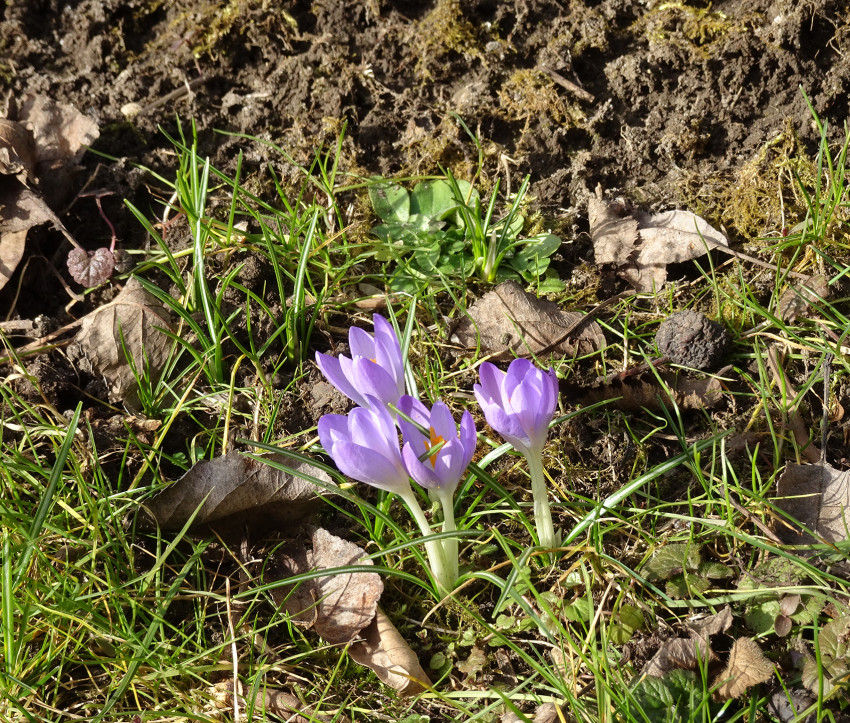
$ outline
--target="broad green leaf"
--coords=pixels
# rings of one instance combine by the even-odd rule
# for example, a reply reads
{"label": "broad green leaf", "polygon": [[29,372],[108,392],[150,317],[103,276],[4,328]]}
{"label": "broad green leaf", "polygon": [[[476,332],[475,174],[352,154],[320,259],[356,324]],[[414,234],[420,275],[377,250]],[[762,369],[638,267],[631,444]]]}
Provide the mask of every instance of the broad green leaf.
{"label": "broad green leaf", "polygon": [[[834,687],[847,679],[850,674],[850,614],[845,613],[843,616],[830,621],[819,631],[819,643],[821,663],[823,672],[823,694],[828,696]],[[804,665],[802,677],[803,684],[811,691],[817,693],[819,689],[819,672],[816,660],[812,657],[807,659]]]}
{"label": "broad green leaf", "polygon": [[407,190],[398,184],[391,181],[381,181],[369,187],[369,198],[376,215],[384,221],[389,222],[403,223],[408,221],[410,214],[410,198]]}
{"label": "broad green leaf", "polygon": [[637,630],[643,628],[645,621],[644,616],[641,610],[635,606],[628,604],[623,604],[610,624],[608,632],[609,639],[615,644],[620,645],[626,644]]}
{"label": "broad green leaf", "polygon": [[[476,208],[480,202],[480,193],[467,181],[456,178],[456,182],[461,194],[461,198],[456,200],[464,204],[472,210]],[[464,220],[460,211],[456,209],[453,213],[450,214],[447,220],[454,225],[458,227],[464,226]]]}
{"label": "broad green leaf", "polygon": [[685,573],[672,576],[666,584],[666,591],[669,596],[680,599],[684,599],[692,596],[696,594],[702,594],[711,586],[710,581],[706,578],[692,574]]}
{"label": "broad green leaf", "polygon": [[429,180],[418,183],[412,191],[410,199],[410,214],[421,214],[435,220],[441,220],[457,208],[458,202],[454,197],[450,184],[444,180]]}
{"label": "broad green leaf", "polygon": [[735,572],[727,566],[715,561],[705,561],[699,567],[699,575],[703,576],[710,579],[726,579],[734,576]]}
{"label": "broad green leaf", "polygon": [[704,697],[703,686],[692,671],[677,669],[662,678],[648,676],[640,679],[633,689],[635,711],[641,711],[634,715],[634,720],[648,721],[650,723],[675,723],[692,720],[689,715],[691,711],[696,709],[698,701]]}
{"label": "broad green leaf", "polygon": [[589,622],[593,616],[593,606],[591,601],[584,596],[569,604],[564,606],[563,611],[563,615],[568,619],[577,622]]}
{"label": "broad green leaf", "polygon": [[687,543],[673,543],[665,546],[656,551],[650,560],[645,564],[643,571],[647,579],[652,582],[667,579],[686,570],[693,572],[698,570],[701,560],[700,550],[697,546]]}

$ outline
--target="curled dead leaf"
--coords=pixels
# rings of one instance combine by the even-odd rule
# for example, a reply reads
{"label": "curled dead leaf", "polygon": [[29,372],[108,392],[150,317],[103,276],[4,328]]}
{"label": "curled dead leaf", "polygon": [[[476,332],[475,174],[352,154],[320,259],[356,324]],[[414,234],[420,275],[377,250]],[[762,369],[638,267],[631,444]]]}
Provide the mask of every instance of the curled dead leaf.
{"label": "curled dead leaf", "polygon": [[708,224],[705,220],[688,211],[677,210],[654,214],[630,211],[623,201],[604,202],[601,187],[597,187],[595,194],[588,198],[588,212],[596,262],[600,264],[612,264],[618,267],[620,274],[640,292],[658,290],[666,282],[668,265],[698,258],[715,246],[729,246],[726,237]]}
{"label": "curled dead leaf", "polygon": [[481,348],[482,352],[491,354],[493,360],[506,360],[517,356],[546,355],[571,356],[599,351],[606,343],[601,327],[595,321],[585,320],[582,314],[561,311],[556,304],[528,293],[516,282],[510,280],[501,283],[469,307],[467,316],[458,323],[451,340],[469,348]]}
{"label": "curled dead leaf", "polygon": [[733,615],[730,607],[726,606],[720,612],[688,623],[689,637],[672,639],[663,642],[653,657],[644,667],[643,675],[654,677],[662,677],[673,669],[695,670],[702,662],[710,661],[716,658],[709,641],[710,636],[724,632],[731,626]]}
{"label": "curled dead leaf", "polygon": [[[250,720],[265,721],[267,713],[278,716],[290,723],[314,723],[345,722],[349,720],[346,716],[334,715],[322,715],[303,703],[295,696],[285,691],[264,687],[254,692],[253,700],[249,701],[242,695],[238,696],[239,707],[241,711],[253,710],[255,714]],[[213,697],[216,707],[222,710],[233,708],[233,682],[217,683],[213,690]]]}
{"label": "curled dead leaf", "polygon": [[27,230],[14,232],[0,233],[0,290],[8,283],[21,260],[25,251]]}
{"label": "curled dead leaf", "polygon": [[756,641],[750,638],[738,638],[734,643],[730,653],[728,662],[723,672],[719,674],[715,681],[715,697],[722,701],[740,697],[750,687],[765,682],[773,676],[773,665],[765,656]]}
{"label": "curled dead leaf", "polygon": [[381,681],[395,689],[403,696],[411,696],[419,694],[432,684],[421,666],[415,654],[383,611],[378,607],[375,617],[370,625],[362,631],[363,640],[353,642],[349,648],[349,654],[353,660],[372,669]]}
{"label": "curled dead leaf", "polygon": [[[372,572],[355,573],[347,572],[309,579],[294,586],[277,586],[272,591],[272,597],[289,615],[294,623],[313,628],[326,641],[332,644],[348,643],[373,620],[384,587],[379,574]],[[277,569],[274,575],[266,580],[283,579],[315,570],[322,570],[354,565],[372,566],[372,561],[363,559],[366,554],[361,548],[328,532],[321,527],[312,531],[312,550],[307,550],[302,540],[297,540],[281,549],[277,558]]]}
{"label": "curled dead leaf", "polygon": [[814,535],[788,521],[783,520],[777,526],[777,534],[785,545],[807,545],[819,542],[835,543],[847,540],[850,527],[850,471],[838,471],[827,463],[804,465],[789,463],[777,482],[776,505],[790,516],[814,533]]}
{"label": "curled dead leaf", "polygon": [[136,279],[131,278],[113,301],[93,311],[82,319],[80,329],[74,339],[75,347],[68,352],[72,358],[87,360],[90,366],[108,381],[111,401],[121,401],[132,411],[138,410],[138,376],[145,374],[154,380],[158,377],[169,354],[173,342],[166,332],[171,331],[171,317],[165,306]]}
{"label": "curled dead leaf", "polygon": [[[269,459],[290,468],[292,472],[284,472],[238,452],[233,451],[212,460],[198,462],[181,478],[147,503],[146,510],[161,529],[181,529],[197,510],[192,528],[213,527],[221,535],[241,534],[244,525],[248,525],[253,534],[259,534],[270,529],[281,529],[303,519],[313,511],[320,497],[335,485],[324,471],[305,461],[295,462],[280,455],[267,455]],[[298,475],[308,475],[319,479],[326,487],[320,487]]]}
{"label": "curled dead leaf", "polygon": [[32,179],[35,175],[36,152],[34,139],[31,131],[22,124],[13,120],[5,119],[0,119],[0,175],[16,175],[20,181],[26,182],[28,178]]}
{"label": "curled dead leaf", "polygon": [[779,300],[779,316],[784,321],[791,323],[799,316],[805,314],[812,303],[827,297],[829,289],[828,279],[822,275],[815,275],[804,283],[798,283],[790,284]]}

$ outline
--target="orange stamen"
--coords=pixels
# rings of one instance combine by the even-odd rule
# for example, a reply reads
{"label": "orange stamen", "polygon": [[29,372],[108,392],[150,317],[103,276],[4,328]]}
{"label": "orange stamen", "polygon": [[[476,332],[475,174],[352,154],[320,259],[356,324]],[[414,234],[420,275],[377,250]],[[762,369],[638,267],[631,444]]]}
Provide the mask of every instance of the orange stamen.
{"label": "orange stamen", "polygon": [[[425,440],[424,444],[427,452],[429,451],[436,445],[445,443],[447,441],[441,436],[437,435],[433,427],[430,427],[430,440]],[[432,470],[436,465],[436,459],[439,451],[436,452],[428,457],[432,465]]]}

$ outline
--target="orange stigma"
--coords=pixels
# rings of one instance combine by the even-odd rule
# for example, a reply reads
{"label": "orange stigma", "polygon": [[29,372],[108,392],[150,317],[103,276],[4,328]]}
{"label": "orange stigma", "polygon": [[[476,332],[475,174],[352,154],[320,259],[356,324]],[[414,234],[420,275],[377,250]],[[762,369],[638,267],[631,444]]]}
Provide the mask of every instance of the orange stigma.
{"label": "orange stigma", "polygon": [[[447,441],[441,436],[437,435],[433,427],[430,427],[430,440],[425,440],[424,445],[425,443],[426,452],[430,451],[434,446],[443,444]],[[436,465],[436,459],[439,451],[436,451],[435,453],[429,456],[429,460],[432,466],[432,470]]]}

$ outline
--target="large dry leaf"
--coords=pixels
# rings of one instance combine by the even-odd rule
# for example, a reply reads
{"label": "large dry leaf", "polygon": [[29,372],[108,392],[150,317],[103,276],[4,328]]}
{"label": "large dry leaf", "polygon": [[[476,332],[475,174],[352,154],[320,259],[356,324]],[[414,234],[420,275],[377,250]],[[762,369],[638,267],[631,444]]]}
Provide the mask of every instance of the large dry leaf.
{"label": "large dry leaf", "polygon": [[35,140],[31,131],[22,124],[10,119],[0,119],[0,174],[17,176],[19,180],[24,182],[29,178],[33,178],[35,174],[36,153]]}
{"label": "large dry leaf", "polygon": [[25,250],[27,231],[19,231],[15,232],[0,233],[0,290],[4,287],[11,278],[21,259]]}
{"label": "large dry leaf", "polygon": [[596,194],[588,198],[588,212],[596,262],[600,264],[614,264],[622,275],[641,293],[659,289],[667,279],[667,265],[698,258],[715,246],[729,246],[726,237],[692,212],[678,210],[654,214],[636,212],[630,213],[621,201],[607,202],[603,200],[601,188],[597,188]]}
{"label": "large dry leaf", "polygon": [[108,381],[111,401],[122,401],[131,412],[138,408],[138,377],[144,374],[153,379],[157,378],[168,356],[173,342],[165,332],[171,328],[170,315],[161,302],[135,279],[131,279],[113,301],[95,310],[82,319],[81,326],[74,340],[76,348],[71,355],[88,360],[95,371]]}
{"label": "large dry leaf", "polygon": [[233,451],[212,460],[199,462],[171,486],[147,503],[146,509],[162,529],[181,529],[197,510],[192,527],[212,526],[222,534],[241,530],[243,525],[248,525],[252,532],[260,533],[271,528],[281,529],[303,519],[313,511],[319,498],[326,490],[303,478],[299,474],[315,477],[330,488],[334,486],[329,476],[322,470],[306,462],[295,462],[281,455],[269,455],[269,459],[292,468],[293,473],[285,472],[237,452]]}
{"label": "large dry leaf", "polygon": [[811,303],[827,298],[829,290],[828,279],[822,275],[815,275],[804,283],[792,283],[781,296],[779,302],[779,315],[782,320],[791,323],[799,316],[806,313]]}
{"label": "large dry leaf", "polygon": [[415,654],[386,615],[378,608],[374,619],[370,625],[362,631],[363,640],[357,641],[349,647],[349,654],[353,660],[372,669],[381,681],[395,689],[403,696],[417,695],[432,684],[421,666]]}
{"label": "large dry leaf", "polygon": [[[560,718],[558,708],[552,702],[542,704],[536,708],[532,723],[556,723]],[[522,723],[523,720],[528,720],[528,718],[521,718],[511,711],[501,716],[499,723]]]}
{"label": "large dry leaf", "polygon": [[35,154],[37,163],[49,166],[78,162],[85,150],[99,135],[99,129],[94,120],[76,110],[73,106],[55,101],[43,95],[26,94],[18,107],[17,120],[32,127],[35,140]]}
{"label": "large dry leaf", "polygon": [[672,639],[663,642],[656,653],[643,669],[643,675],[654,677],[662,677],[673,669],[695,669],[702,663],[712,660],[716,657],[710,646],[709,637],[723,632],[730,627],[733,619],[731,608],[727,606],[718,613],[688,623],[689,637]]}
{"label": "large dry leaf", "polygon": [[471,349],[480,346],[482,352],[491,354],[494,360],[505,360],[517,356],[546,355],[571,356],[599,351],[606,343],[601,327],[594,320],[582,323],[584,316],[578,313],[561,311],[556,304],[528,293],[515,281],[504,281],[473,304],[455,330],[452,340]]}
{"label": "large dry leaf", "polygon": [[803,530],[789,527],[789,523],[782,522],[777,527],[777,534],[785,545],[805,545],[821,542],[834,543],[847,540],[850,535],[850,471],[838,471],[827,463],[806,465],[789,463],[777,483],[778,491],[777,506],[806,527],[814,532],[814,536]]}
{"label": "large dry leaf", "polygon": [[[294,623],[313,628],[326,641],[332,644],[347,644],[374,619],[378,602],[383,591],[383,584],[379,574],[372,572],[358,573],[337,573],[304,581],[294,586],[281,586],[273,589],[272,594],[276,603],[288,613]],[[353,565],[372,566],[371,560],[362,559],[366,554],[361,548],[320,528],[316,528],[312,534],[312,550],[307,550],[302,542],[296,542],[285,547],[278,553],[276,577],[287,578],[314,570],[321,570]]]}
{"label": "large dry leaf", "polygon": [[[272,688],[262,687],[255,691],[253,700],[249,702],[243,695],[237,696],[240,710],[244,714],[249,709],[253,709],[254,716],[245,720],[267,721],[266,714],[274,714],[289,723],[330,723],[330,721],[344,723],[350,719],[344,716],[319,715],[310,707],[305,705],[295,696],[285,691]],[[219,710],[232,709],[234,696],[232,680],[215,685],[212,692],[214,703]]]}
{"label": "large dry leaf", "polygon": [[750,638],[740,638],[734,641],[726,667],[716,678],[714,685],[720,683],[715,692],[715,696],[720,700],[727,700],[740,697],[749,687],[765,682],[773,676],[773,665],[764,655],[756,641]]}
{"label": "large dry leaf", "polygon": [[[683,409],[714,409],[723,399],[723,385],[717,377],[710,377],[703,379],[690,379],[685,374],[669,373],[661,373],[661,377],[667,385],[667,388],[662,387],[656,378],[615,378],[596,387],[586,388],[575,386],[570,396],[575,399],[580,399],[584,405],[606,400],[614,400],[612,405],[626,412],[638,412],[644,409],[657,411],[663,407],[671,408],[674,404]],[[722,370],[718,374],[727,373],[730,367]]]}

